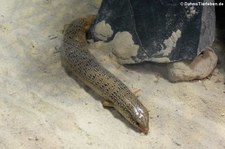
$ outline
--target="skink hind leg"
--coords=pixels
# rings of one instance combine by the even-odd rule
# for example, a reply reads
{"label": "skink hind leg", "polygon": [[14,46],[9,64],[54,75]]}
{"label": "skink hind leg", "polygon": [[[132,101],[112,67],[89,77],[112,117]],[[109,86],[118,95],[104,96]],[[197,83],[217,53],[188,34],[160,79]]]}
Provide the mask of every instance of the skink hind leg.
{"label": "skink hind leg", "polygon": [[103,108],[104,107],[109,107],[113,108],[114,106],[112,102],[108,100],[106,100],[102,101]]}
{"label": "skink hind leg", "polygon": [[88,31],[91,25],[94,21],[96,17],[96,15],[90,15],[85,18],[84,28],[87,32]]}
{"label": "skink hind leg", "polygon": [[140,96],[138,95],[141,90],[142,89],[136,89],[131,92],[137,97]]}

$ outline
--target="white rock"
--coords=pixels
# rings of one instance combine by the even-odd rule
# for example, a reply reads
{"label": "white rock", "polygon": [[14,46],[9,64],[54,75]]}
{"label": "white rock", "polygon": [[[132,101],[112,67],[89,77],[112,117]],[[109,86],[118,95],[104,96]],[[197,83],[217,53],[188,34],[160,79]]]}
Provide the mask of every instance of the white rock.
{"label": "white rock", "polygon": [[210,75],[216,66],[218,58],[213,49],[207,48],[192,61],[187,61],[177,62],[169,64],[168,65],[167,70],[168,68],[168,79],[173,82],[180,81],[188,81],[198,79],[202,79]]}
{"label": "white rock", "polygon": [[115,37],[114,38],[110,43],[112,45],[113,49],[112,51],[115,56],[116,56],[117,60],[118,63],[123,64],[130,64],[135,63],[132,58],[133,56],[137,56],[138,51],[139,47],[139,46],[135,44],[132,38],[132,36],[129,32],[125,31],[124,32],[120,32],[116,33]]}
{"label": "white rock", "polygon": [[113,35],[113,31],[110,25],[111,24],[109,24],[104,21],[102,21],[98,23],[95,27],[94,33],[97,38],[103,41],[105,41],[110,37]]}

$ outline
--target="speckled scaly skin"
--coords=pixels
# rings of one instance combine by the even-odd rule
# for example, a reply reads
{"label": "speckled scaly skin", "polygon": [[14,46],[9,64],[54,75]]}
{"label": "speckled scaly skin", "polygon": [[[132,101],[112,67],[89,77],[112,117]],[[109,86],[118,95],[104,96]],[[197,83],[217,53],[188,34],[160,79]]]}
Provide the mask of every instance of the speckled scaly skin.
{"label": "speckled scaly skin", "polygon": [[111,73],[99,64],[94,57],[88,50],[87,46],[88,46],[86,39],[86,33],[96,16],[87,16],[89,17],[77,19],[70,24],[66,29],[64,38],[63,43],[63,48],[61,52],[62,65],[86,85],[88,86],[98,94],[104,98],[103,106],[112,106],[126,119],[134,126],[143,132],[143,133],[148,134],[149,128],[149,117],[147,109],[146,109],[133,93],[129,90],[127,86],[118,79]]}

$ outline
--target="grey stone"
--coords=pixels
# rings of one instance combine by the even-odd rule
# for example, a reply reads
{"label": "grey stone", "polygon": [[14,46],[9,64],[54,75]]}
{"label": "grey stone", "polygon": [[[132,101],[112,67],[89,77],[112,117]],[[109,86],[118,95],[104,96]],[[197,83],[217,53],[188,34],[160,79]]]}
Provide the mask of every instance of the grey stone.
{"label": "grey stone", "polygon": [[[214,2],[214,0],[187,0],[185,5],[181,5],[181,1],[177,0],[170,1],[164,0],[157,1],[149,0],[131,0],[127,1],[109,0],[103,0],[95,21],[91,27],[88,36],[96,41],[102,40],[108,42],[113,41],[117,34],[121,32],[128,32],[132,35],[132,39],[135,46],[139,46],[135,56],[132,48],[123,48],[128,46],[124,46],[124,42],[122,47],[124,51],[118,52],[122,54],[131,52],[130,57],[125,56],[127,60],[123,60],[124,55],[120,55],[117,53],[116,55],[120,63],[124,64],[139,63],[144,61],[148,61],[162,63],[166,63],[184,60],[192,60],[206,48],[211,46],[214,40],[215,34],[215,11],[214,6],[200,6],[199,3]],[[103,28],[98,27],[99,23],[106,24],[109,32]],[[197,4],[199,6],[188,5],[189,2]],[[121,45],[116,45],[113,47],[118,47]],[[113,43],[118,44],[118,42],[110,42]]]}

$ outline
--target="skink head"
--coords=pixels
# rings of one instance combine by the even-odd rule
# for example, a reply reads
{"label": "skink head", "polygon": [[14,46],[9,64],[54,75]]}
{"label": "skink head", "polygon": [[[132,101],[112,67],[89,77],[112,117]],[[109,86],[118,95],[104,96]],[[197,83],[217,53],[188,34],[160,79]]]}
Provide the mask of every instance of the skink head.
{"label": "skink head", "polygon": [[149,115],[147,109],[140,103],[138,104],[137,105],[133,107],[132,118],[134,120],[132,124],[139,129],[145,134],[147,135],[149,130]]}
{"label": "skink head", "polygon": [[147,109],[137,100],[132,100],[136,102],[134,103],[130,103],[126,105],[126,107],[118,109],[123,116],[134,126],[147,135],[149,131],[149,115]]}

